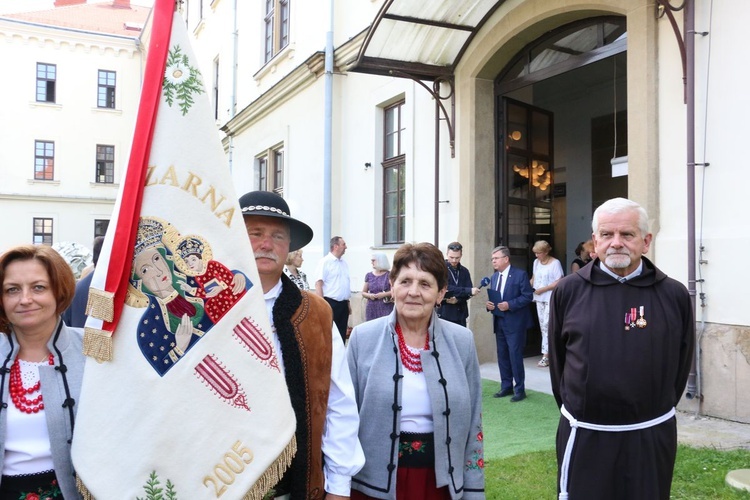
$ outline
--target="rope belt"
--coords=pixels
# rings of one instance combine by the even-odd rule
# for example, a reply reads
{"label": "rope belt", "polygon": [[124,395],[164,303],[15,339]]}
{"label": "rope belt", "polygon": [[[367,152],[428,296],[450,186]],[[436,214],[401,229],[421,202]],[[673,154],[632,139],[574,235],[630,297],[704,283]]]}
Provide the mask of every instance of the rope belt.
{"label": "rope belt", "polygon": [[561,469],[560,480],[560,489],[559,500],[568,500],[568,475],[573,446],[575,441],[577,430],[579,427],[585,429],[606,432],[624,432],[645,429],[658,425],[672,418],[675,414],[675,407],[671,408],[668,412],[663,415],[653,419],[639,423],[619,425],[608,425],[589,423],[576,420],[563,405],[561,408],[561,413],[570,423],[571,431],[566,446]]}

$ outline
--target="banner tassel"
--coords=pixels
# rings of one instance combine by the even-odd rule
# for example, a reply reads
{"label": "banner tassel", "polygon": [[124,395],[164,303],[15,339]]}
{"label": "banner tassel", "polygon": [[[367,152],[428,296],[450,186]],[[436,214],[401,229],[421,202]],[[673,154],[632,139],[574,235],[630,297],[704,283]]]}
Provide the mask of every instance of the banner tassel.
{"label": "banner tassel", "polygon": [[93,358],[99,362],[111,361],[113,357],[113,345],[112,332],[89,327],[84,328],[83,350],[83,354]]}
{"label": "banner tassel", "polygon": [[76,486],[78,490],[81,495],[83,500],[95,500],[95,499],[83,482],[80,477],[81,476],[76,476]]}
{"label": "banner tassel", "polygon": [[292,435],[292,439],[278,457],[258,479],[248,493],[243,496],[243,500],[262,500],[265,496],[283,477],[297,451],[296,435]]}
{"label": "banner tassel", "polygon": [[89,315],[107,322],[112,322],[114,315],[114,293],[96,289],[90,287],[84,314]]}

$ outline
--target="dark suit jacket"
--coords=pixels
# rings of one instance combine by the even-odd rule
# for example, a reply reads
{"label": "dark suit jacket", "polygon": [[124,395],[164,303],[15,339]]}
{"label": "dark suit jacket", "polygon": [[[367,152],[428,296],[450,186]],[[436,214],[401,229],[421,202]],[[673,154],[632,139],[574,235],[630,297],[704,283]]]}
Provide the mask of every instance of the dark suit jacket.
{"label": "dark suit jacket", "polygon": [[[498,315],[493,315],[493,325],[496,332],[501,329],[507,333],[516,332],[525,332],[525,330],[533,326],[533,321],[529,306],[533,299],[533,292],[528,275],[525,271],[511,265],[504,289],[503,300],[509,304],[509,310]],[[496,288],[500,274],[499,272],[495,272],[492,276],[490,285],[493,290]]]}
{"label": "dark suit jacket", "polygon": [[89,289],[94,275],[93,271],[86,276],[78,281],[76,285],[74,298],[70,306],[63,313],[63,319],[68,327],[84,328],[87,317],[85,310],[87,302]]}

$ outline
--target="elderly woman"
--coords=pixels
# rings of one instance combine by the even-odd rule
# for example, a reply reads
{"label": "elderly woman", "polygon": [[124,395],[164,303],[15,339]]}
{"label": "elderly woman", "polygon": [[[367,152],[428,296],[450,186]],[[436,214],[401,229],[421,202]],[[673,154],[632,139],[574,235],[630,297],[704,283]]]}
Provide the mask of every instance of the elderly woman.
{"label": "elderly woman", "polygon": [[550,255],[552,248],[547,241],[539,240],[533,245],[532,250],[536,257],[533,263],[533,274],[531,278],[531,285],[534,290],[533,301],[535,302],[540,326],[542,345],[541,350],[542,356],[537,366],[541,368],[549,367],[548,346],[549,303],[552,292],[557,283],[564,275],[560,261]]}
{"label": "elderly woman", "polygon": [[0,335],[0,400],[0,444],[2,448],[2,477],[0,481],[0,498],[79,498],[70,456],[70,446],[83,371],[82,330],[67,327],[61,319],[61,314],[71,302],[75,291],[75,277],[65,261],[52,247],[27,245],[12,248],[0,257],[0,281],[2,285],[2,304],[0,308],[0,331],[7,332]]}
{"label": "elderly woman", "polygon": [[438,318],[434,309],[444,296],[447,286],[447,270],[441,251],[430,243],[405,244],[395,254],[390,279],[395,308],[391,315],[355,326],[350,338],[347,353],[360,415],[359,438],[366,456],[365,466],[352,480],[351,499],[435,499],[484,498],[483,441],[481,418],[481,380],[472,331]]}
{"label": "elderly woman", "polygon": [[388,273],[390,266],[386,255],[382,253],[373,253],[371,260],[373,271],[367,273],[365,279],[362,291],[362,295],[367,301],[365,313],[366,313],[365,321],[369,321],[381,317],[389,315],[393,311],[393,306],[391,288]]}
{"label": "elderly woman", "polygon": [[292,251],[288,253],[283,271],[300,290],[309,290],[310,288],[306,276],[306,274],[299,269],[303,263],[302,250]]}

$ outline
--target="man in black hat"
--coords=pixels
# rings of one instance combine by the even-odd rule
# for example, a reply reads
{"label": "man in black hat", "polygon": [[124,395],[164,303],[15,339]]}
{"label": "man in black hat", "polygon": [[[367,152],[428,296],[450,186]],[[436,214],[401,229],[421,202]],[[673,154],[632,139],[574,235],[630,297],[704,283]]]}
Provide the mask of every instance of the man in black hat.
{"label": "man in black hat", "polygon": [[288,252],[302,248],[311,241],[314,232],[308,225],[291,217],[287,202],[273,192],[255,191],[243,195],[239,201],[247,231],[250,239],[273,332],[273,339],[285,377],[297,423],[296,436],[298,451],[280,483],[274,489],[277,497],[289,494],[294,498],[335,499],[349,497],[351,479],[364,465],[364,456],[358,438],[359,418],[351,379],[346,360],[344,345],[333,324],[331,308],[323,299],[312,293],[300,290],[283,272]]}

